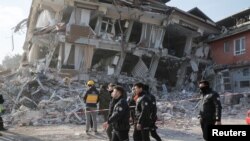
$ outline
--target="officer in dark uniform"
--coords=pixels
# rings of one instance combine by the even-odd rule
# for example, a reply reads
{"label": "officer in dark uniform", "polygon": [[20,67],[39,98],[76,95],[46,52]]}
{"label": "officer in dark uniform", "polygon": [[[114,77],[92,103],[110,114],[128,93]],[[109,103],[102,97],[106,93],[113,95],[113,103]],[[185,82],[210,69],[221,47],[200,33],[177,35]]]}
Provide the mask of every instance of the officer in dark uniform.
{"label": "officer in dark uniform", "polygon": [[136,101],[135,116],[135,127],[133,135],[134,141],[150,141],[149,132],[151,119],[150,121],[151,106],[150,103],[150,99],[143,90],[144,84],[140,83],[136,83],[134,86],[135,90],[135,95],[134,100]]}
{"label": "officer in dark uniform", "polygon": [[201,96],[200,104],[199,109],[200,109],[198,118],[200,118],[200,123],[203,134],[203,138],[207,141],[208,139],[208,126],[211,125],[220,125],[221,123],[221,111],[222,109],[219,94],[211,89],[208,81],[203,80],[199,82],[199,85]]}
{"label": "officer in dark uniform", "polygon": [[144,85],[144,90],[149,97],[150,99],[151,104],[150,102],[151,107],[150,110],[151,108],[150,121],[150,133],[153,138],[157,141],[162,141],[160,137],[157,133],[156,129],[158,128],[155,123],[156,123],[157,119],[157,109],[156,100],[155,96],[151,94],[149,90],[149,86],[148,85]]}
{"label": "officer in dark uniform", "polygon": [[[116,85],[117,84],[110,83],[108,86],[108,90],[107,88],[108,92],[109,90],[110,96],[109,111],[108,118],[110,118],[113,112],[113,108],[115,104],[114,100],[112,96],[112,94],[113,90]],[[112,137],[112,132],[113,130],[112,125],[109,125],[106,130],[107,136],[108,134],[109,141],[111,141]]]}
{"label": "officer in dark uniform", "polygon": [[106,130],[110,124],[111,124],[113,128],[112,137],[111,141],[128,141],[129,139],[129,135],[128,135],[130,127],[129,122],[129,107],[125,97],[124,99],[125,92],[124,89],[120,86],[115,86],[113,92],[112,91],[113,103],[114,105],[112,110],[112,114],[109,118],[108,121],[103,124],[103,126]]}

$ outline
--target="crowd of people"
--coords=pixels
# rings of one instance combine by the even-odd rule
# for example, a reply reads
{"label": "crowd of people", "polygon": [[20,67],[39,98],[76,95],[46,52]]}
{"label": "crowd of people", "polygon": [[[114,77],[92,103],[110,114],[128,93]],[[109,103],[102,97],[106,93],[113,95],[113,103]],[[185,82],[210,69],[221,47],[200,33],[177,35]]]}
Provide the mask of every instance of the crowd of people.
{"label": "crowd of people", "polygon": [[[108,137],[110,141],[129,141],[129,131],[131,127],[134,128],[133,137],[133,141],[150,141],[150,135],[157,141],[161,141],[160,137],[156,131],[157,111],[156,100],[155,96],[150,93],[149,86],[142,83],[137,83],[133,85],[132,90],[132,95],[127,97],[127,93],[122,86],[117,85],[110,83],[107,87],[102,85],[99,92],[94,85],[94,81],[90,80],[87,84],[89,88],[84,97],[84,101],[86,104],[86,110],[85,110],[87,122],[86,127],[86,133],[90,132],[89,131],[89,126],[92,120],[95,133],[97,132],[96,117],[96,111],[98,111],[103,115],[105,122],[103,123],[103,127],[106,131]],[[208,126],[213,125],[221,125],[221,106],[219,94],[211,89],[208,81],[203,80],[199,82],[199,86],[201,97],[199,108],[199,112],[198,119],[199,117],[204,140],[208,140],[207,133],[208,135]],[[97,110],[97,105],[99,101],[99,110]]]}
{"label": "crowd of people", "polygon": [[103,115],[105,122],[103,123],[103,127],[106,131],[108,137],[110,141],[129,141],[129,132],[130,128],[134,128],[133,137],[134,141],[150,141],[150,135],[158,141],[162,141],[160,137],[156,131],[157,127],[155,123],[157,119],[157,112],[156,99],[154,95],[150,94],[148,86],[142,83],[137,83],[133,85],[132,92],[132,96],[127,96],[127,93],[122,86],[117,85],[110,83],[107,87],[102,85],[100,90],[98,91],[94,84],[94,81],[90,80],[87,84],[89,88],[85,94],[83,99],[86,105],[85,114],[86,112],[86,132],[88,135],[91,122],[93,122],[93,130],[97,133],[96,123],[97,105],[99,102],[99,112]]}

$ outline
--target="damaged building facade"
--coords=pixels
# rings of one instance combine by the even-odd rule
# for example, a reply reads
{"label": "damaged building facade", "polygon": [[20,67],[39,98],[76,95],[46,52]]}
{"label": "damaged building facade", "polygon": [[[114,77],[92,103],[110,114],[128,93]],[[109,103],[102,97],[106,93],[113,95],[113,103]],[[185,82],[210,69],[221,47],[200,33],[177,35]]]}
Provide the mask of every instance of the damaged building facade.
{"label": "damaged building facade", "polygon": [[249,51],[250,43],[250,8],[230,16],[217,22],[217,23],[221,28],[221,34],[217,35],[211,40],[210,40],[209,44],[211,48],[211,56],[215,64],[214,68],[216,73],[215,82],[215,86],[218,91],[223,91],[236,93],[239,92],[248,92],[250,89],[250,49]]}
{"label": "damaged building facade", "polygon": [[24,56],[28,63],[41,66],[45,72],[50,68],[55,68],[59,73],[70,74],[70,77],[75,80],[85,80],[92,79],[99,83],[110,82],[129,84],[139,81],[145,82],[155,88],[164,84],[169,87],[192,90],[195,86],[197,79],[201,78],[202,71],[212,62],[209,59],[209,46],[203,42],[208,35],[218,33],[215,23],[197,8],[192,9],[186,12],[174,7],[169,7],[159,0],[147,0],[143,1],[135,0],[115,0],[113,1],[103,0],[33,0],[27,24],[28,28],[24,48],[25,52]]}

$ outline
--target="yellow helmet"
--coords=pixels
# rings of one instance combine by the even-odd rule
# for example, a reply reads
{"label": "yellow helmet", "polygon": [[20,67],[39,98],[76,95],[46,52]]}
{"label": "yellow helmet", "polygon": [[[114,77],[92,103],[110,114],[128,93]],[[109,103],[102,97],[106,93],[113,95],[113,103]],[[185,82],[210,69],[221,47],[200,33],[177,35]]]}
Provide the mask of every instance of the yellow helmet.
{"label": "yellow helmet", "polygon": [[94,81],[93,80],[89,80],[87,83],[87,85],[94,85]]}

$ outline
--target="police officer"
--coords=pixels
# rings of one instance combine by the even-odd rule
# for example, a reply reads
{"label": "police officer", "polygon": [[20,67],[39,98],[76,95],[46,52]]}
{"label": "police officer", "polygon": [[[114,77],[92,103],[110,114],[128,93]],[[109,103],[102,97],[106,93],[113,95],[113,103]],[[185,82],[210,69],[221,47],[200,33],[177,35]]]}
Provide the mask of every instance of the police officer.
{"label": "police officer", "polygon": [[149,86],[148,85],[144,85],[144,90],[149,97],[150,99],[151,104],[150,102],[151,107],[150,110],[151,108],[150,119],[150,133],[153,138],[157,141],[162,141],[156,130],[158,128],[155,123],[156,123],[157,117],[157,109],[156,100],[155,96],[151,94],[149,90]]}
{"label": "police officer", "polygon": [[199,114],[198,118],[200,118],[200,123],[203,134],[203,138],[207,141],[208,139],[208,126],[211,125],[220,125],[221,123],[221,111],[222,109],[219,94],[211,89],[209,85],[209,82],[205,80],[203,80],[199,82],[199,85],[201,96],[200,104],[199,109]]}
{"label": "police officer", "polygon": [[136,101],[135,116],[135,127],[133,135],[134,141],[150,141],[149,135],[150,123],[150,114],[151,112],[150,108],[151,108],[150,104],[150,100],[149,98],[143,90],[143,88],[144,84],[140,83],[136,83],[134,86],[135,90],[135,94],[134,99]]}
{"label": "police officer", "polygon": [[[108,90],[107,88],[108,92],[109,90],[110,96],[109,111],[108,118],[111,117],[111,116],[113,112],[113,108],[115,104],[114,100],[112,96],[112,94],[113,90],[116,85],[117,84],[110,83],[108,86]],[[112,137],[112,133],[113,129],[112,125],[110,125],[106,128],[106,132],[110,141],[111,141]]]}
{"label": "police officer", "polygon": [[128,136],[130,126],[129,123],[129,107],[125,97],[124,99],[125,92],[124,89],[120,86],[115,86],[113,91],[112,94],[114,106],[112,110],[112,114],[109,118],[108,121],[103,124],[103,126],[106,130],[110,124],[111,124],[113,128],[112,137],[111,141],[128,141],[129,139],[129,134]]}
{"label": "police officer", "polygon": [[94,81],[93,80],[89,80],[87,83],[87,84],[89,88],[86,92],[84,96],[84,101],[86,105],[85,104],[86,108],[85,111],[86,119],[87,123],[86,121],[86,133],[88,134],[91,122],[91,118],[93,122],[93,124],[94,132],[97,133],[97,112],[92,110],[97,110],[97,104],[99,101],[99,92],[94,85]]}

